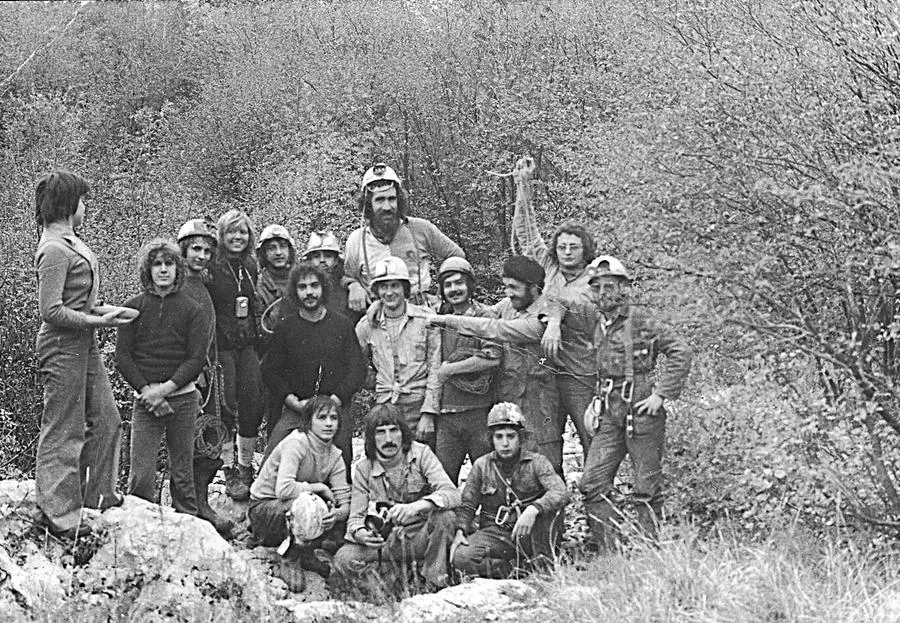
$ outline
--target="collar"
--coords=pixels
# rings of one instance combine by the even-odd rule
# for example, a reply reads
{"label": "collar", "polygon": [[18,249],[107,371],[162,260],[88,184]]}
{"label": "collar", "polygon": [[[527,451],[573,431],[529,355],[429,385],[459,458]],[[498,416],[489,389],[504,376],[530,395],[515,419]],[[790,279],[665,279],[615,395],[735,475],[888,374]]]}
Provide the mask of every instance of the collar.
{"label": "collar", "polygon": [[[520,452],[518,463],[529,462],[533,460],[533,455],[529,452],[522,448]],[[497,453],[496,450],[492,450],[489,456],[489,460],[501,464],[502,460]]]}
{"label": "collar", "polygon": [[[376,458],[376,459],[372,461],[373,464],[371,474],[372,477],[382,476],[387,472],[381,461]],[[401,464],[404,459],[406,463],[411,465],[412,463],[416,462],[417,458],[414,453],[412,446],[409,451],[404,453],[403,459],[401,459]]]}
{"label": "collar", "polygon": [[[406,314],[397,318],[406,318],[404,319],[418,318],[427,319],[433,315],[432,311],[422,306],[412,303],[407,299],[406,308]],[[386,322],[386,318],[383,307],[378,312],[376,322],[379,327],[384,327]]]}

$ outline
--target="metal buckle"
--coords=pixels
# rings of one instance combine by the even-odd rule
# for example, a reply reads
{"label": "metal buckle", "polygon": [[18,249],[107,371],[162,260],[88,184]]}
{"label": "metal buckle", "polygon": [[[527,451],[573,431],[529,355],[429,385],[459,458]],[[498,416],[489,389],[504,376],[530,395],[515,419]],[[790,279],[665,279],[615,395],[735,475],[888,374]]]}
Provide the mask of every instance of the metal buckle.
{"label": "metal buckle", "polygon": [[621,395],[622,399],[625,404],[631,404],[633,398],[634,386],[634,381],[624,380],[622,386],[621,391]]}

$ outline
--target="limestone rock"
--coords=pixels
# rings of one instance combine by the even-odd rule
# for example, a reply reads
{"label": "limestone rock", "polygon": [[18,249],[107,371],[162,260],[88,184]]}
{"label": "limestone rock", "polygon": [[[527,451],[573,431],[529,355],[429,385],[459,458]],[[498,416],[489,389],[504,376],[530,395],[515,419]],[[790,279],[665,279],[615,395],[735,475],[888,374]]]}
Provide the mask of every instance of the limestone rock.
{"label": "limestone rock", "polygon": [[388,619],[394,623],[411,623],[453,621],[463,617],[477,616],[485,620],[495,620],[502,615],[507,615],[512,611],[530,606],[536,596],[535,590],[523,582],[516,580],[496,580],[479,578],[470,582],[447,588],[433,594],[422,594],[403,600],[395,614]]}

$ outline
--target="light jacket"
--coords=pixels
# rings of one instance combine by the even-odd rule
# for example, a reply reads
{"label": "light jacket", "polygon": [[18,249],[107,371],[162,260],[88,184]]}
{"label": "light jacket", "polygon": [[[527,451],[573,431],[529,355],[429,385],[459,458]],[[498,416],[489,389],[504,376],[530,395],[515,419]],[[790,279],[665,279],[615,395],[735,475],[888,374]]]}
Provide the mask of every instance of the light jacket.
{"label": "light jacket", "polygon": [[383,310],[379,311],[372,324],[366,315],[356,325],[356,335],[364,354],[371,357],[376,373],[376,386],[375,391],[377,403],[410,404],[424,399],[420,412],[436,414],[440,413],[441,384],[437,374],[441,361],[441,332],[435,327],[429,327],[428,318],[431,314],[426,308],[407,302],[405,316],[399,339],[394,343],[387,328]]}
{"label": "light jacket", "polygon": [[350,516],[348,517],[346,539],[355,542],[354,533],[364,526],[364,520],[369,508],[378,502],[387,502],[391,504],[405,504],[423,499],[430,500],[438,509],[454,509],[459,506],[461,499],[460,492],[450,479],[433,452],[426,445],[413,441],[410,450],[400,458],[404,463],[404,473],[402,490],[397,491],[387,479],[385,469],[380,461],[362,457],[353,467]]}

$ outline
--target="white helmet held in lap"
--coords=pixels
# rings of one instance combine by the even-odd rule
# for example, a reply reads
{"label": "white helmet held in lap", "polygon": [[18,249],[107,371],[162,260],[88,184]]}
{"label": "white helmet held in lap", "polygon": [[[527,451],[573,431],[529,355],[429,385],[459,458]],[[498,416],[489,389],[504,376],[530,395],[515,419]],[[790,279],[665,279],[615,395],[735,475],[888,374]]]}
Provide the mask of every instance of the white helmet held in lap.
{"label": "white helmet held in lap", "polygon": [[321,536],[325,532],[324,518],[329,511],[327,504],[320,496],[310,492],[301,492],[293,502],[287,514],[287,519],[290,531],[296,541],[303,543],[311,541]]}

